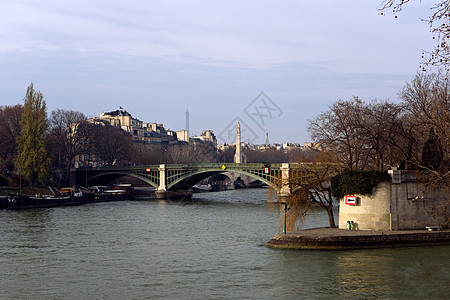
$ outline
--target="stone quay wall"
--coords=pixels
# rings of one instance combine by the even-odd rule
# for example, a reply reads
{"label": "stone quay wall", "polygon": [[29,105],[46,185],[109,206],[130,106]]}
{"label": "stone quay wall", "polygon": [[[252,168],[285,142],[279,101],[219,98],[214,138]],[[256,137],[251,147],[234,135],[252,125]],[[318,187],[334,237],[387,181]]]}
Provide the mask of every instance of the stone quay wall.
{"label": "stone quay wall", "polygon": [[423,229],[427,226],[439,226],[441,222],[449,219],[449,213],[443,209],[443,205],[447,202],[449,196],[444,189],[435,189],[425,185],[416,181],[414,174],[400,171],[391,172],[393,179],[391,183],[384,182],[375,187],[372,196],[362,195],[351,195],[357,197],[356,205],[352,205],[346,204],[345,199],[340,199],[339,216],[339,228],[347,228],[347,221],[353,221],[354,226],[353,230],[376,230],[380,231],[401,230],[408,230]]}

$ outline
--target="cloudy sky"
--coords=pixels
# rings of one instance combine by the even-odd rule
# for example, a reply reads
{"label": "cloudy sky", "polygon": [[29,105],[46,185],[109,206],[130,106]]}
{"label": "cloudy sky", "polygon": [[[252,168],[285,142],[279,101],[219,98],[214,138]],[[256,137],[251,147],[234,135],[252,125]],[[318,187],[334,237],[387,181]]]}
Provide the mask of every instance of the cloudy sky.
{"label": "cloudy sky", "polygon": [[428,16],[430,7],[418,0],[410,4],[395,19],[390,13],[382,17],[377,10],[382,0],[276,0],[126,0],[1,0],[0,5],[0,105],[14,105],[22,102],[28,85],[33,82],[36,90],[42,91],[50,112],[57,108],[80,111],[90,117],[122,107],[144,122],[158,122],[173,130],[185,129],[185,111],[189,108],[191,134],[200,134],[203,129],[213,129],[221,143],[230,142],[228,133],[237,121],[242,122],[247,140],[264,144],[266,131],[271,143],[288,142],[303,143],[311,140],[307,131],[308,119],[312,119],[338,99],[349,99],[356,95],[364,100],[385,99],[396,101],[398,92],[417,73],[422,50],[432,50],[433,44],[427,24],[419,20]]}

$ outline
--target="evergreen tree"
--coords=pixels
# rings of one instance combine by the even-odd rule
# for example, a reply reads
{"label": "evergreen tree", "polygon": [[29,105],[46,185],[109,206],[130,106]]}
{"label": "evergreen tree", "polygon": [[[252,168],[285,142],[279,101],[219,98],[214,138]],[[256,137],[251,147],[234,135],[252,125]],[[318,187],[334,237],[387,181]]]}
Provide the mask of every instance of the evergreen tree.
{"label": "evergreen tree", "polygon": [[443,161],[443,149],[438,137],[435,132],[433,127],[432,129],[431,127],[428,140],[424,144],[422,155],[422,165],[427,168],[434,170],[438,170],[441,168]]}
{"label": "evergreen tree", "polygon": [[48,181],[51,165],[51,159],[48,134],[48,130],[49,126],[47,118],[46,104],[40,91],[36,92],[33,87],[33,83],[31,83],[27,90],[26,96],[24,100],[24,108],[21,123],[22,127],[20,135],[18,138],[18,156],[15,163],[16,167],[20,174],[33,185],[38,182],[46,184]]}

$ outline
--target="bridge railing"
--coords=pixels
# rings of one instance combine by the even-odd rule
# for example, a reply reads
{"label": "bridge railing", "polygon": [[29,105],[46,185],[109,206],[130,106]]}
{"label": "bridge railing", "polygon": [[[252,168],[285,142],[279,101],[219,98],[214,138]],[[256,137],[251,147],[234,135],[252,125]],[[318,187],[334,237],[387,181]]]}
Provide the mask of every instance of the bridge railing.
{"label": "bridge railing", "polygon": [[[219,162],[215,163],[203,163],[181,164],[166,164],[166,168],[204,168],[217,167],[222,168],[220,167],[224,166],[227,168],[240,168],[244,167],[251,168],[262,168],[264,167],[264,163],[236,163],[222,162]],[[275,164],[268,164],[272,167],[279,167],[282,165],[278,163],[273,163]]]}
{"label": "bridge railing", "polygon": [[184,180],[188,180],[192,176],[196,176],[201,173],[228,172],[235,172],[250,176],[260,180],[278,189],[287,188],[294,190],[313,179],[314,173],[319,169],[328,167],[326,164],[308,163],[234,163],[219,162],[215,163],[175,164],[162,164],[127,166],[123,166],[90,168],[79,168],[76,173],[83,175],[83,180],[93,179],[100,176],[110,174],[133,174],[138,178],[147,182],[156,187],[170,187]]}
{"label": "bridge railing", "polygon": [[[271,168],[280,168],[282,165],[282,163],[240,163],[220,162],[215,163],[202,163],[180,164],[163,164],[168,168],[201,168],[216,167],[220,167],[224,165],[228,168],[240,168],[244,167],[249,168],[264,168],[266,164]],[[139,170],[149,168],[153,170],[159,168],[161,164],[153,164],[151,165],[145,165],[123,166],[84,167],[78,168],[77,171],[110,171],[114,170],[119,171],[135,170]],[[307,166],[311,165],[312,166],[318,164],[310,163],[289,163],[289,168],[298,168]]]}

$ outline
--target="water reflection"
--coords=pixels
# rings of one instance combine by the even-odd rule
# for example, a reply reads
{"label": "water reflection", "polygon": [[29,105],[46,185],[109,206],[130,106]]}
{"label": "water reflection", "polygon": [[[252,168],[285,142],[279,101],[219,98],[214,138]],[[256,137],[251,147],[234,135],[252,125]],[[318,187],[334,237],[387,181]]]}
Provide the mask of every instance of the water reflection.
{"label": "water reflection", "polygon": [[[274,250],[261,246],[277,232],[278,218],[282,212],[277,203],[272,211],[264,190],[242,190],[198,195],[188,202],[174,200],[130,201],[103,203],[82,206],[24,211],[0,211],[0,285],[4,299],[48,299],[78,297],[84,299],[306,299],[387,298],[446,298],[448,292],[450,247],[440,247],[333,252],[327,251],[294,251]],[[304,227],[327,226],[326,214],[319,211],[305,220]]]}
{"label": "water reflection", "polygon": [[445,299],[448,295],[443,290],[441,285],[446,283],[442,282],[442,278],[448,278],[449,246],[429,247],[364,250],[338,252],[337,257],[338,282],[340,286],[341,296],[346,297],[375,297],[384,298],[388,297],[427,298]]}
{"label": "water reflection", "polygon": [[283,299],[425,299],[448,299],[448,288],[450,256],[450,246],[428,247],[342,251],[312,251],[274,250],[268,261],[267,267],[276,277],[281,287],[270,293],[273,298],[277,295],[283,295]]}
{"label": "water reflection", "polygon": [[387,255],[377,255],[370,251],[364,253],[360,252],[352,251],[339,252],[336,256],[336,279],[343,297],[366,297],[370,296],[381,297],[389,290],[389,283],[392,279],[393,267],[395,259],[391,256]]}
{"label": "water reflection", "polygon": [[48,237],[48,230],[51,226],[51,214],[49,209],[30,209],[32,210],[14,211],[9,211],[7,217],[9,220],[8,224],[15,224],[15,226],[11,226],[10,230],[6,230],[5,234],[11,235],[12,240],[14,243],[13,248],[40,248],[45,247]]}

